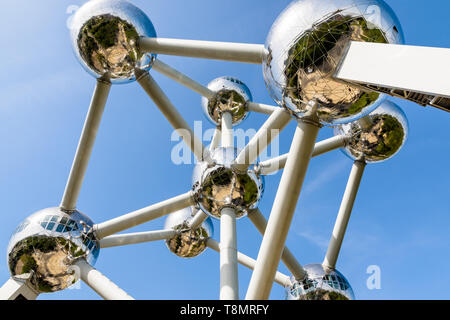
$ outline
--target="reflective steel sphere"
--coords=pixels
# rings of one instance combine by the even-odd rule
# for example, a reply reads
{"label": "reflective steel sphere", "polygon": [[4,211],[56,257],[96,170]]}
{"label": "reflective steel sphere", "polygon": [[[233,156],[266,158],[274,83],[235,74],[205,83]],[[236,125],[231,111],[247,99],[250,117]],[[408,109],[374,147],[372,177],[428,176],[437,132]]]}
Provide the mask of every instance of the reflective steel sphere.
{"label": "reflective steel sphere", "polygon": [[214,165],[209,165],[205,162],[201,162],[196,165],[193,176],[193,189],[195,193],[198,204],[203,211],[212,217],[221,218],[221,210],[226,207],[234,208],[236,213],[236,217],[240,218],[246,215],[250,209],[256,208],[260,200],[263,193],[264,185],[262,177],[256,173],[254,169],[249,169],[245,172],[240,172],[231,165],[238,154],[237,148],[216,148],[212,154]]}
{"label": "reflective steel sphere", "polygon": [[252,100],[252,96],[250,90],[244,83],[237,79],[230,77],[220,77],[210,82],[207,87],[212,91],[217,93],[213,99],[202,98],[202,105],[203,111],[207,118],[214,124],[219,125],[221,122],[221,116],[224,112],[228,111],[232,113],[233,126],[240,123],[247,117],[248,113],[246,106],[247,102]]}
{"label": "reflective steel sphere", "polygon": [[168,216],[165,223],[165,229],[173,229],[179,231],[179,234],[172,238],[167,240],[166,244],[170,251],[182,258],[190,258],[195,257],[204,252],[207,247],[206,244],[207,239],[213,236],[213,225],[211,219],[207,218],[197,229],[193,230],[189,227],[189,223],[195,214],[197,210],[192,210],[192,208],[186,208],[173,213]]}
{"label": "reflective steel sphere", "polygon": [[100,246],[92,230],[94,224],[90,218],[77,211],[66,212],[57,207],[42,210],[30,216],[17,227],[10,240],[7,251],[7,258],[10,271],[12,276],[28,273],[32,273],[31,283],[40,292],[52,292],[62,290],[72,285],[76,280],[71,267],[74,261],[81,258],[85,258],[89,264],[94,265],[99,253]]}
{"label": "reflective steel sphere", "polygon": [[293,281],[293,285],[287,288],[287,300],[353,300],[355,299],[353,291],[347,279],[337,270],[324,270],[321,264],[311,264],[304,266],[304,267],[307,272],[307,279],[300,281]]}
{"label": "reflective steel sphere", "polygon": [[397,105],[387,100],[379,107],[368,115],[351,123],[342,125],[335,128],[335,134],[345,135],[350,137],[346,147],[343,149],[344,153],[354,160],[364,160],[368,163],[380,162],[388,159],[396,155],[405,143],[408,135],[408,122],[405,114]]}
{"label": "reflective steel sphere", "polygon": [[77,57],[85,69],[96,78],[107,77],[113,83],[125,83],[135,80],[135,69],[149,70],[155,55],[140,52],[138,46],[138,37],[156,37],[156,32],[151,22],[144,12],[127,1],[119,0],[96,0],[85,3],[74,15],[70,29],[72,44]]}
{"label": "reflective steel sphere", "polygon": [[387,97],[383,94],[363,90],[351,84],[335,80],[333,77],[346,51],[350,41],[372,42],[398,44],[403,42],[403,35],[399,21],[388,5],[381,0],[298,0],[293,2],[282,12],[273,25],[266,41],[267,55],[263,64],[265,81],[271,95],[279,105],[286,108],[294,117],[299,117],[306,112],[306,103],[311,100],[315,100],[319,103],[318,114],[323,124],[337,124],[352,121],[372,111]]}

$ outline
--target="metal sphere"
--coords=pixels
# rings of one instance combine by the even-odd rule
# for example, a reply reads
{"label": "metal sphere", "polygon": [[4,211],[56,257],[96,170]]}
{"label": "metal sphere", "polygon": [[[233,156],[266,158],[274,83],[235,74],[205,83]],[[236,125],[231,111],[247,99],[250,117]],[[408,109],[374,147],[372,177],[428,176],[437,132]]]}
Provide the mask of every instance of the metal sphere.
{"label": "metal sphere", "polygon": [[192,208],[186,208],[170,214],[166,219],[165,224],[165,229],[173,229],[179,231],[177,235],[170,239],[166,240],[166,244],[170,251],[176,255],[183,258],[192,258],[197,256],[204,252],[207,247],[206,244],[207,239],[213,236],[214,227],[210,218],[209,217],[197,228],[193,230],[189,227],[189,223],[195,214],[196,210],[192,210]]}
{"label": "metal sphere", "polygon": [[126,1],[122,0],[96,0],[89,1],[80,8],[74,16],[70,27],[70,31],[73,48],[78,59],[85,69],[96,78],[106,77],[113,83],[124,83],[136,80],[135,69],[146,71],[150,69],[155,56],[154,54],[140,53],[138,46],[139,37],[156,37],[156,33],[152,23],[143,11]]}
{"label": "metal sphere", "polygon": [[307,273],[306,279],[299,281],[293,281],[293,285],[286,288],[288,300],[354,300],[355,298],[352,288],[346,278],[337,270],[325,270],[321,264],[309,264],[304,267]]}
{"label": "metal sphere", "polygon": [[216,92],[216,96],[210,100],[202,96],[202,108],[205,115],[209,121],[216,125],[220,125],[222,114],[227,111],[231,112],[233,125],[236,125],[240,123],[247,117],[248,113],[246,105],[248,101],[252,101],[252,96],[248,87],[241,81],[235,78],[229,77],[220,77],[210,82],[207,87],[212,91]]}
{"label": "metal sphere", "polygon": [[245,172],[239,171],[232,166],[234,160],[238,154],[237,148],[216,148],[212,154],[214,165],[209,165],[205,162],[201,162],[196,165],[193,176],[193,189],[195,193],[198,205],[207,214],[215,218],[220,218],[222,209],[229,207],[235,209],[236,217],[240,218],[246,215],[249,210],[256,208],[262,196],[264,188],[264,182],[262,176],[256,173],[254,169],[249,169]]}
{"label": "metal sphere", "polygon": [[384,161],[392,157],[399,152],[407,140],[408,132],[408,121],[406,116],[402,110],[395,104],[387,100],[379,107],[368,115],[351,123],[342,125],[335,128],[335,134],[345,135],[350,137],[346,147],[341,150],[353,160],[363,160],[369,163],[374,163]]}
{"label": "metal sphere", "polygon": [[72,267],[75,260],[85,258],[89,264],[94,265],[99,254],[100,245],[92,230],[94,224],[92,220],[78,211],[63,211],[57,207],[38,211],[23,221],[16,229],[11,237],[7,251],[7,259],[11,275],[14,276],[28,273],[32,273],[31,282],[37,291],[42,293],[62,290],[72,285],[76,280]]}
{"label": "metal sphere", "polygon": [[386,99],[386,94],[363,90],[350,83],[335,80],[333,77],[351,41],[371,42],[397,44],[403,43],[403,34],[399,21],[390,7],[383,0],[298,0],[293,2],[282,12],[273,25],[266,41],[267,54],[263,66],[265,81],[271,95],[278,104],[287,109],[294,117],[300,117],[307,111],[306,104],[313,99],[319,103],[318,116],[323,124],[331,125],[349,122],[363,116],[373,110]]}

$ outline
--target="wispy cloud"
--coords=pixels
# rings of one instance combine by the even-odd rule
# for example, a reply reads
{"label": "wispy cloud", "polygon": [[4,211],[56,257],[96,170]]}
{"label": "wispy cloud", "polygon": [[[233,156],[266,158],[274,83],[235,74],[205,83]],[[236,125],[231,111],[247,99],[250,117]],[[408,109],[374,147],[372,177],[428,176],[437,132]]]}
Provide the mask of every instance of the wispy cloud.
{"label": "wispy cloud", "polygon": [[331,181],[345,169],[348,165],[348,159],[343,158],[336,162],[328,166],[316,177],[305,185],[302,191],[302,196],[305,197],[320,189],[324,185]]}
{"label": "wispy cloud", "polygon": [[303,238],[304,238],[314,244],[320,248],[324,250],[328,247],[329,241],[329,239],[319,234],[312,231],[300,230],[302,231],[295,231],[295,234]]}

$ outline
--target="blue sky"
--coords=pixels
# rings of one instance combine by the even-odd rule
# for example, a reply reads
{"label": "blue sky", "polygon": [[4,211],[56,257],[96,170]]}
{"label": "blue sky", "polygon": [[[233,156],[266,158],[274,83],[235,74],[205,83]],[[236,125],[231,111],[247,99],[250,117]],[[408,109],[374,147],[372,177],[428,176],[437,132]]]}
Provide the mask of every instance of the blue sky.
{"label": "blue sky", "polygon": [[[81,67],[73,55],[66,22],[70,15],[66,9],[71,5],[83,5],[83,0],[58,0],[32,1],[19,0],[2,3],[0,66],[0,175],[0,247],[5,254],[11,232],[27,216],[40,209],[59,205],[95,82]],[[338,263],[338,269],[347,277],[359,299],[448,299],[450,283],[447,267],[450,263],[450,202],[448,197],[450,176],[448,165],[450,143],[447,134],[450,123],[450,115],[430,107],[423,108],[410,102],[394,99],[407,114],[410,125],[409,141],[394,159],[367,167],[350,222]],[[185,192],[190,188],[193,165],[177,166],[170,161],[171,150],[177,143],[170,140],[172,128],[137,84],[113,85],[77,207],[98,223]],[[96,267],[137,299],[217,299],[219,292],[219,255],[211,250],[192,260],[183,260],[170,253],[162,241],[102,250]],[[161,37],[257,43],[263,43],[273,21],[290,1],[284,0],[270,1],[134,0],[135,4],[147,13]],[[317,263],[323,260],[352,162],[337,150],[312,160],[288,238],[286,243],[302,264]],[[402,24],[407,44],[450,48],[448,11],[450,7],[449,1],[389,0]],[[273,104],[264,84],[261,66],[173,57],[160,57],[166,62],[204,84],[219,76],[234,76],[247,83],[256,102]],[[201,120],[205,130],[211,127],[201,112],[200,97],[159,74],[153,74],[191,126]],[[246,218],[238,221],[238,248],[256,259],[261,237]],[[42,295],[38,299],[100,299],[84,283],[80,289]],[[281,174],[266,177],[266,190],[259,209],[268,217]],[[371,264],[381,267],[381,290],[370,290],[366,287],[367,269]],[[295,129],[293,121],[280,136],[280,152],[287,152]],[[259,128],[267,116],[253,113],[239,128]],[[251,275],[248,269],[239,267],[240,296],[244,297]],[[164,218],[131,229],[136,232],[163,228]],[[284,289],[275,283],[270,298],[284,299]],[[0,280],[7,281],[9,274],[5,259],[0,265]],[[332,129],[324,128],[319,135],[319,140],[332,136]],[[219,238],[218,224],[215,220],[215,239]],[[287,269],[280,263],[280,271],[287,273]]]}

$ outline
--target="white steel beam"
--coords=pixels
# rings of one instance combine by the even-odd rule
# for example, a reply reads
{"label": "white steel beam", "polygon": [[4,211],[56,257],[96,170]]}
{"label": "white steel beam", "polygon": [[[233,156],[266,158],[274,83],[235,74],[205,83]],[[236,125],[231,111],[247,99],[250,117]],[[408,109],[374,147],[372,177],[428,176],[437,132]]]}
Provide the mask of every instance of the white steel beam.
{"label": "white steel beam", "polygon": [[352,168],[344,194],[335,224],[326,255],[323,264],[324,268],[331,269],[335,268],[338,257],[342,244],[353,207],[364,171],[366,165],[364,161],[355,161]]}
{"label": "white steel beam", "polygon": [[69,210],[75,210],[78,198],[84,177],[92,151],[95,141],[111,86],[111,82],[99,79],[97,82],[87,115],[79,142],[65,189],[62,200],[60,205],[62,209]]}
{"label": "white steel beam", "polygon": [[157,59],[153,62],[152,69],[170,78],[175,81],[209,99],[215,98],[216,93],[176,70],[168,65]]}
{"label": "white steel beam", "polygon": [[348,81],[404,90],[425,94],[445,97],[450,98],[450,86],[447,79],[447,75],[450,74],[450,49],[403,45],[385,44],[362,42],[351,42],[348,51],[341,61],[340,66],[335,75],[336,78]]}
{"label": "white steel beam", "polygon": [[108,236],[141,224],[185,208],[195,204],[194,203],[191,190],[186,193],[150,206],[101,223],[94,225],[94,230],[98,239],[104,238]]}
{"label": "white steel beam", "polygon": [[221,141],[221,137],[222,133],[221,132],[221,128],[217,126],[214,132],[213,136],[209,149],[210,153],[212,152],[220,145]]}
{"label": "white steel beam", "polygon": [[225,42],[202,41],[196,40],[171,39],[165,38],[141,38],[139,41],[139,47],[142,52],[149,52],[153,53],[188,57],[212,59],[257,64],[261,64],[265,56],[266,52],[264,45],[254,44],[248,44]]}
{"label": "white steel beam", "polygon": [[201,210],[198,210],[194,216],[189,222],[189,227],[194,230],[198,228],[208,217],[208,215]]}
{"label": "white steel beam", "polygon": [[288,112],[281,108],[277,109],[279,110],[274,111],[268,119],[258,131],[243,150],[239,154],[234,163],[236,167],[240,170],[246,170],[251,164],[255,162],[260,153],[264,151],[271,142],[272,140],[276,138],[279,134],[287,125],[290,121],[291,117]]}
{"label": "white steel beam", "polygon": [[24,274],[12,277],[0,288],[0,300],[34,300],[38,297],[39,293],[33,286],[30,282],[32,276],[31,272],[26,274]]}
{"label": "white steel beam", "polygon": [[199,161],[204,160],[210,162],[209,151],[203,145],[202,141],[196,136],[190,127],[177,110],[172,103],[153,78],[148,72],[143,72],[138,75],[137,81],[146,92],[170,123],[179,135],[191,150]]}
{"label": "white steel beam", "polygon": [[80,278],[98,294],[105,300],[134,300],[133,298],[115,284],[109,279],[100,272],[88,264],[84,259],[80,259],[75,263],[75,267],[79,267],[79,274]]}
{"label": "white steel beam", "polygon": [[[348,138],[342,135],[339,135],[319,142],[315,144],[313,152],[311,157],[315,157],[328,152],[341,148],[345,146]],[[263,175],[268,175],[280,170],[284,168],[286,164],[289,153],[282,155],[259,163],[259,173]]]}
{"label": "white steel beam", "polygon": [[[297,260],[289,249],[285,247],[282,254],[281,259],[286,266],[292,274],[296,280],[303,280],[307,274],[305,270]],[[256,209],[249,212],[248,217],[260,233],[264,236],[267,225],[267,222],[265,218],[259,210],[260,209]]]}
{"label": "white steel beam", "polygon": [[222,114],[221,121],[221,129],[222,139],[221,137],[222,143],[222,147],[226,148],[233,147],[234,145],[234,137],[232,123],[232,116],[231,112],[225,112]]}
{"label": "white steel beam", "polygon": [[236,216],[234,208],[225,207],[221,212],[220,225],[220,300],[239,300],[238,268],[237,247]]}
{"label": "white steel beam", "polygon": [[112,235],[104,238],[100,240],[100,247],[103,248],[115,247],[154,241],[163,240],[169,239],[177,235],[177,231],[172,229],[165,230],[161,230],[145,232]]}
{"label": "white steel beam", "polygon": [[317,105],[314,103],[310,103],[310,110],[303,118],[299,120],[295,134],[292,143],[288,158],[278,189],[267,226],[258,255],[256,266],[251,278],[246,297],[249,300],[264,300],[269,298],[270,293],[274,277],[285,246],[285,242],[287,237],[300,193],[320,126],[316,115]]}
{"label": "white steel beam", "polygon": [[[238,257],[238,263],[252,270],[254,269],[256,262],[257,261],[240,252],[237,253]],[[275,276],[274,281],[284,287],[292,285],[291,284],[291,282],[290,277],[282,273],[277,271],[276,275]],[[220,253],[220,245],[218,242],[211,238],[210,237],[207,241],[207,246],[215,251]]]}
{"label": "white steel beam", "polygon": [[275,111],[281,108],[279,107],[263,104],[257,103],[249,101],[246,106],[248,111],[256,112],[269,115],[273,113]]}

